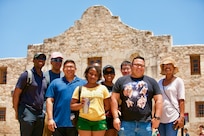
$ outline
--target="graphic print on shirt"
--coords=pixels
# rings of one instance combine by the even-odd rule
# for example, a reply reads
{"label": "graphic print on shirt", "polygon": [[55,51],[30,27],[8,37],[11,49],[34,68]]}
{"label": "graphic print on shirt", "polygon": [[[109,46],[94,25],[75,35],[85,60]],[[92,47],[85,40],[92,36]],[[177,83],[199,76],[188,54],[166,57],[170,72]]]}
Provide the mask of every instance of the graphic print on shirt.
{"label": "graphic print on shirt", "polygon": [[132,82],[124,85],[124,88],[123,93],[126,98],[127,96],[126,101],[126,103],[128,108],[134,107],[136,106],[137,108],[144,109],[147,103],[147,94],[148,88],[147,83],[143,81],[138,81],[140,82]]}

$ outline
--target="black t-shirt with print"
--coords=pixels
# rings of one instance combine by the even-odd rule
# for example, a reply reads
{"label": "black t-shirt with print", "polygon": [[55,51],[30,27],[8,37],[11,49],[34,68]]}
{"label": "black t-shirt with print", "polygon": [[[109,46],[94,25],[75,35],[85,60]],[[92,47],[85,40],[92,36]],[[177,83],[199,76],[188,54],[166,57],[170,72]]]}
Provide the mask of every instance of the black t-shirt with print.
{"label": "black t-shirt with print", "polygon": [[134,78],[129,75],[128,76],[124,76],[119,78],[116,82],[113,88],[113,92],[120,93],[120,98],[122,101],[121,110],[122,116],[122,120],[128,121],[132,121],[134,120],[144,122],[151,121],[152,107],[152,99],[154,95],[161,94],[160,88],[159,88],[158,84],[155,79],[152,78],[147,76],[144,76],[140,78]]}

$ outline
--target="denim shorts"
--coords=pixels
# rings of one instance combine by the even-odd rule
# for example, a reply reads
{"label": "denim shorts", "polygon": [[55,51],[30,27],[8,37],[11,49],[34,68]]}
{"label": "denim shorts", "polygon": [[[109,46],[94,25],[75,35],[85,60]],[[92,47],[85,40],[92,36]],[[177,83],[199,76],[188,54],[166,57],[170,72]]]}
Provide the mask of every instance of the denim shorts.
{"label": "denim shorts", "polygon": [[151,122],[147,122],[131,121],[122,121],[121,126],[121,128],[119,132],[119,136],[152,136],[152,133]]}
{"label": "denim shorts", "polygon": [[78,118],[77,127],[80,131],[81,130],[94,131],[107,130],[106,120],[95,121],[91,121],[80,117]]}

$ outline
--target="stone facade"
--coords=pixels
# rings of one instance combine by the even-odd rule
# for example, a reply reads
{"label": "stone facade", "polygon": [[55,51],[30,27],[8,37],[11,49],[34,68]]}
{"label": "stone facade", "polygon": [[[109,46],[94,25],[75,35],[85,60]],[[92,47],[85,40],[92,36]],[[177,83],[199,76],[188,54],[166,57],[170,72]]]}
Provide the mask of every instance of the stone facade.
{"label": "stone facade", "polygon": [[[50,54],[54,51],[59,51],[63,53],[64,59],[71,59],[75,60],[77,67],[77,75],[83,78],[83,73],[87,65],[87,59],[93,57],[102,57],[102,67],[108,64],[112,64],[116,70],[116,75],[115,80],[121,76],[120,69],[120,63],[124,60],[132,60],[133,57],[140,55],[144,57],[146,61],[146,74],[153,77],[157,80],[161,78],[159,65],[162,58],[169,56],[172,56],[176,59],[180,72],[176,75],[184,79],[186,90],[186,107],[185,112],[189,114],[189,123],[186,124],[191,135],[196,135],[198,125],[204,122],[204,118],[197,118],[195,115],[195,101],[204,101],[204,83],[202,82],[204,79],[203,75],[204,73],[204,45],[173,46],[172,37],[169,35],[154,36],[152,32],[144,30],[138,30],[123,23],[118,16],[113,16],[111,12],[104,6],[92,6],[84,12],[80,20],[77,20],[74,25],[67,30],[56,37],[45,39],[42,44],[28,46],[27,54],[27,58],[22,58],[0,59],[0,67],[7,67],[7,84],[0,84],[0,107],[6,107],[6,121],[0,121],[0,136],[19,136],[19,125],[17,121],[14,117],[14,111],[12,107],[12,101],[11,92],[14,88],[19,75],[26,69],[30,69],[33,65],[32,59],[35,52],[42,52],[47,55],[48,59],[43,69],[45,71],[50,69]],[[190,54],[200,54],[201,74],[192,76],[190,72]]]}

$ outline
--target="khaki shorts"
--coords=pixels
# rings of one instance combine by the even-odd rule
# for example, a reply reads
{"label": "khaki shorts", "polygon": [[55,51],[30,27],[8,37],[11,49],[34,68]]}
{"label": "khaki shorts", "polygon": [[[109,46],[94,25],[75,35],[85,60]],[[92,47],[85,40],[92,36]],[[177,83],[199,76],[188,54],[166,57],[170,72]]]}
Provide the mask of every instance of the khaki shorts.
{"label": "khaki shorts", "polygon": [[92,131],[96,131],[107,130],[107,127],[106,120],[94,121],[90,121],[86,119],[79,117],[78,120],[77,125],[77,129],[82,130]]}

